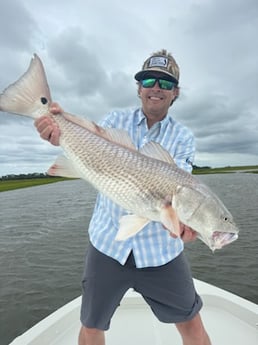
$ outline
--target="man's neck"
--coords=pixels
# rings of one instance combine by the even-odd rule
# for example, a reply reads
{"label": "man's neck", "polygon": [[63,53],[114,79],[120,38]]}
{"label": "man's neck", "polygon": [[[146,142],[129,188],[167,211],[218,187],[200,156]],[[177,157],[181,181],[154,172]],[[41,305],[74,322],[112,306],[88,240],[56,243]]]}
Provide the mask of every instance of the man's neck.
{"label": "man's neck", "polygon": [[148,128],[150,129],[154,124],[163,120],[166,116],[166,114],[162,116],[157,116],[145,115],[147,123]]}

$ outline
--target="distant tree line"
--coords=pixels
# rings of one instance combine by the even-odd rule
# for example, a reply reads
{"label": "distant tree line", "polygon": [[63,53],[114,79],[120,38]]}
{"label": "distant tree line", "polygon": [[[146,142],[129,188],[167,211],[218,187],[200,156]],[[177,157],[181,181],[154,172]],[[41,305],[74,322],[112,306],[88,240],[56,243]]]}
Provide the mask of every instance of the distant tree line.
{"label": "distant tree line", "polygon": [[210,169],[212,168],[208,166],[204,166],[200,167],[195,165],[193,165],[193,170],[205,170],[203,169],[207,170],[205,169]]}
{"label": "distant tree line", "polygon": [[[11,174],[0,177],[0,180],[10,180],[25,179],[29,179],[42,178],[51,177],[56,178],[52,176],[51,176],[46,173],[30,173],[28,174]],[[193,165],[193,170],[198,170],[211,169],[211,167],[207,166],[200,167],[195,165]]]}
{"label": "distant tree line", "polygon": [[32,179],[39,178],[52,177],[44,173],[31,173],[27,174],[11,174],[0,177],[1,180],[9,180],[26,179]]}

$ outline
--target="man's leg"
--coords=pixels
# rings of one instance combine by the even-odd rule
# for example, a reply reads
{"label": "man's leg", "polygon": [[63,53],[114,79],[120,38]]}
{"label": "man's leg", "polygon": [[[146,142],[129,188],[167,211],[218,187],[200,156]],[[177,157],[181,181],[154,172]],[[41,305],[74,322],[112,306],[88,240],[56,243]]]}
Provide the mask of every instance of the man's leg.
{"label": "man's leg", "polygon": [[141,274],[137,274],[139,279],[136,282],[135,290],[141,293],[146,301],[150,306],[155,315],[161,322],[175,324],[180,333],[183,340],[183,345],[212,345],[204,328],[199,312],[202,306],[202,302],[200,296],[196,293],[189,265],[183,253],[181,253],[177,258],[162,266],[141,269]]}
{"label": "man's leg", "polygon": [[179,323],[176,324],[176,326],[181,335],[183,341],[183,345],[211,345],[211,342],[207,333],[206,332],[199,313],[193,318],[194,319],[185,322]]}
{"label": "man's leg", "polygon": [[93,328],[87,328],[83,326],[82,325],[79,335],[79,339],[78,344],[81,345],[105,345],[105,340],[104,331]]}
{"label": "man's leg", "polygon": [[130,272],[128,269],[129,261],[124,266],[115,260],[98,251],[90,243],[86,258],[82,284],[83,290],[81,309],[81,323],[82,325],[79,336],[79,345],[104,345],[105,343],[104,330],[109,329],[110,321],[114,313],[126,291],[132,286],[132,278]]}

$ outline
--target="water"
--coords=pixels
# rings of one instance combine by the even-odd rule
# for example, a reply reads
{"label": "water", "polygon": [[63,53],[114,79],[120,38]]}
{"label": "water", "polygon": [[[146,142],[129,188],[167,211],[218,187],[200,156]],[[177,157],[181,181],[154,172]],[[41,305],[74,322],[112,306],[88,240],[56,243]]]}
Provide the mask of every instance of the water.
{"label": "water", "polygon": [[[83,181],[74,180],[54,184],[0,193],[0,297],[0,345],[6,345],[18,335],[61,306],[81,294],[80,282],[85,252],[88,243],[87,229],[96,195],[95,191]],[[199,177],[214,190],[232,212],[237,223],[241,229],[240,239],[214,254],[199,240],[187,245],[186,250],[195,277],[233,292],[258,304],[257,250],[258,236],[258,175],[252,174],[230,174],[228,175],[208,175]]]}

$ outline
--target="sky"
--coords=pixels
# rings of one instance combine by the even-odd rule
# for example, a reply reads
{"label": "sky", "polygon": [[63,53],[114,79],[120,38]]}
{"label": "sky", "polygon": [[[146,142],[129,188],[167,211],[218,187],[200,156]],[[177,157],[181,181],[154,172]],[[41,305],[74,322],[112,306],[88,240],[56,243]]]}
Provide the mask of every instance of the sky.
{"label": "sky", "polygon": [[[97,121],[111,110],[136,106],[140,106],[134,74],[141,69],[144,60],[154,52],[164,48],[173,54],[180,68],[180,96],[169,111],[172,117],[191,129],[196,139],[196,150],[194,165],[216,167],[223,166],[258,165],[258,46],[257,42],[258,24],[258,0],[132,0],[128,1],[114,0],[54,0],[39,1],[35,0],[0,0],[0,92],[20,77],[27,69],[33,53],[37,53],[43,62],[47,76],[53,100],[57,101],[65,111]],[[31,119],[24,117],[0,112],[0,175],[45,172],[62,150],[40,139]]]}

